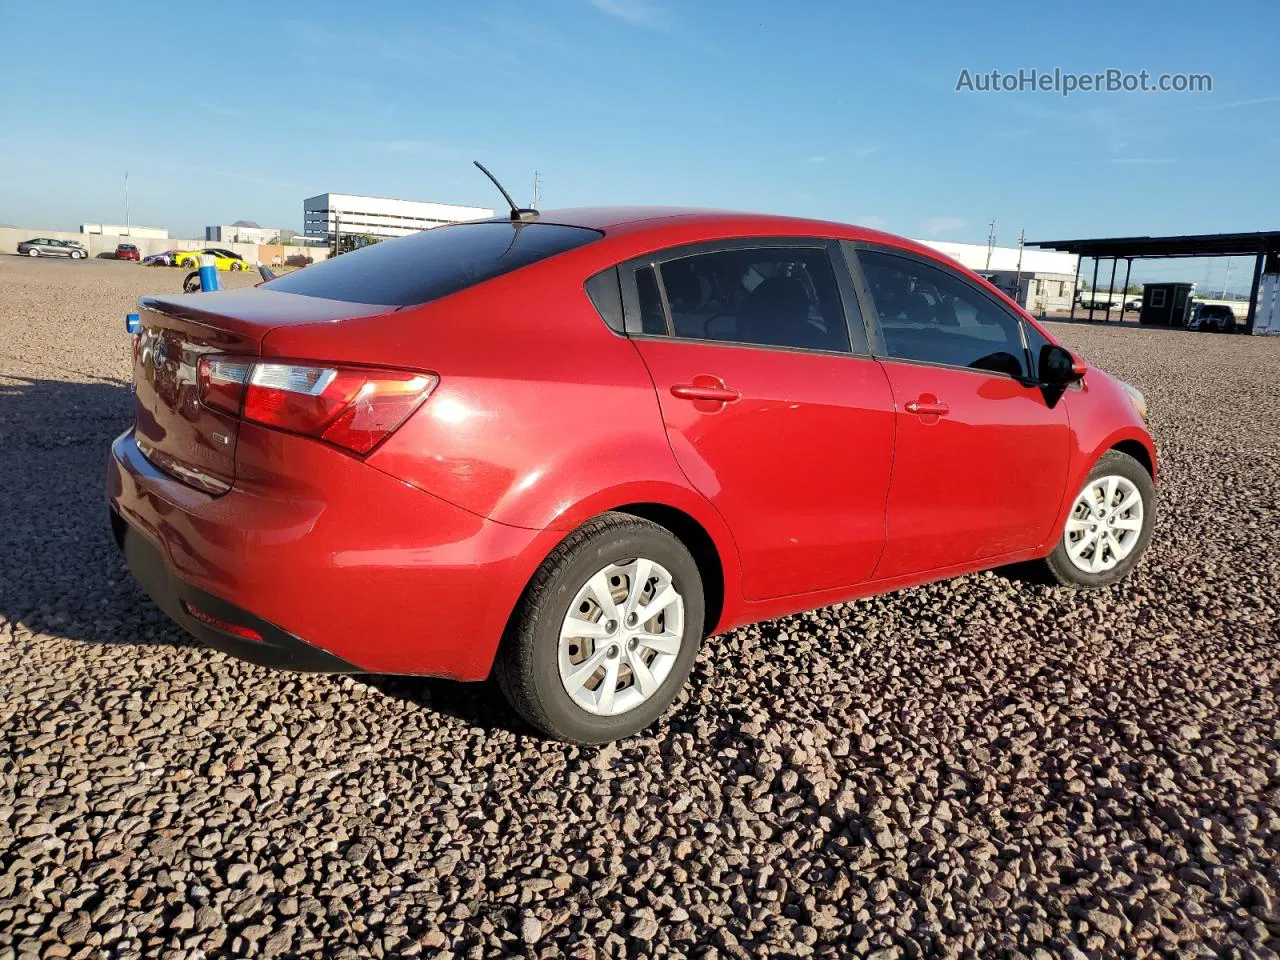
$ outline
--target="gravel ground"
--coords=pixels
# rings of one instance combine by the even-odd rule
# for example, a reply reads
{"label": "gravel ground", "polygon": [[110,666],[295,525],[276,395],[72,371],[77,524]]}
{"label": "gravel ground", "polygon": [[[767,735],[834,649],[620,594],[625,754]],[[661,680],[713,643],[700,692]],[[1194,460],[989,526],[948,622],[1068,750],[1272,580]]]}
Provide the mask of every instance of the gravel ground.
{"label": "gravel ground", "polygon": [[1146,391],[1163,460],[1159,524],[1150,554],[1127,583],[1083,595],[984,574],[746,628],[706,644],[682,704],[649,735],[598,750],[543,742],[522,729],[490,686],[288,675],[243,664],[189,642],[134,587],[106,534],[101,490],[107,444],[130,421],[123,317],[140,293],[177,290],[182,273],[99,261],[80,264],[0,260],[0,957],[390,956],[669,957],[1277,956],[1280,933],[1280,341],[1066,324],[1055,328],[1071,345]]}

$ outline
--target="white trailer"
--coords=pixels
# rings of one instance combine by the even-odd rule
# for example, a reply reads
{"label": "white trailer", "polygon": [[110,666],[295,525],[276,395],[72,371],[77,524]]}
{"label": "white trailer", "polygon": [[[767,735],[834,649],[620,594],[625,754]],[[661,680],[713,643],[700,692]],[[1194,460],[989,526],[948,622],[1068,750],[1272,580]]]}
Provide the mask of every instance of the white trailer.
{"label": "white trailer", "polygon": [[1077,303],[1084,309],[1106,310],[1109,305],[1111,309],[1140,310],[1142,302],[1142,294],[1126,294],[1122,292],[1092,291],[1080,290],[1077,296]]}
{"label": "white trailer", "polygon": [[1261,334],[1280,335],[1280,274],[1264,274],[1260,279],[1257,304],[1255,312],[1253,334]]}

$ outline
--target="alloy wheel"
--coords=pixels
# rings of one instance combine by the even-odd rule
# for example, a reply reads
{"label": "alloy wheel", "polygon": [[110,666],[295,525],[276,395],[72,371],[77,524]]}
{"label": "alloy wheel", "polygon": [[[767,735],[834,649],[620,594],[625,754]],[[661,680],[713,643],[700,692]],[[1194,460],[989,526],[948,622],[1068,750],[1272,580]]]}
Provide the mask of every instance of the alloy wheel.
{"label": "alloy wheel", "polygon": [[1144,520],[1144,508],[1140,492],[1128,478],[1117,475],[1109,475],[1094,479],[1081,491],[1074,504],[1064,530],[1064,543],[1068,559],[1078,569],[1086,573],[1099,574],[1112,569],[1132,553],[1141,536]]}
{"label": "alloy wheel", "polygon": [[558,659],[560,679],[571,699],[584,710],[599,716],[615,716],[632,710],[649,700],[660,689],[677,661],[684,635],[684,601],[666,567],[643,557],[610,564],[597,572],[577,592],[560,628]]}

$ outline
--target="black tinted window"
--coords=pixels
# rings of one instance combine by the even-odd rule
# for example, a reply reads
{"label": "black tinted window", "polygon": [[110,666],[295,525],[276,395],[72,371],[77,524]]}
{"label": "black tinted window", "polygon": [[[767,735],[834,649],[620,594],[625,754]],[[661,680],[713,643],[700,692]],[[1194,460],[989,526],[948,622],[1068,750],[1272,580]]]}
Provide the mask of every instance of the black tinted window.
{"label": "black tinted window", "polygon": [[846,318],[828,253],[824,247],[769,247],[723,250],[666,261],[660,268],[675,337],[820,350],[846,351],[850,349]]}
{"label": "black tinted window", "polygon": [[619,333],[623,333],[625,329],[624,313],[619,283],[619,273],[615,266],[590,277],[585,283],[584,287],[594,306],[609,327]]}
{"label": "black tinted window", "polygon": [[984,370],[1020,377],[1026,375],[1025,358],[1019,327],[1021,321],[953,273],[906,258],[876,252],[860,251],[858,256],[877,310],[888,356]]}
{"label": "black tinted window", "polygon": [[642,332],[654,335],[663,335],[669,333],[653,266],[646,266],[636,271],[636,285],[640,307]]}
{"label": "black tinted window", "polygon": [[1032,377],[1039,376],[1039,366],[1038,359],[1044,346],[1050,345],[1050,341],[1033,326],[1029,323],[1023,322],[1023,330],[1026,338],[1029,357],[1035,366],[1031,371]]}
{"label": "black tinted window", "polygon": [[582,245],[600,237],[600,232],[578,227],[538,223],[513,223],[504,221],[463,224],[431,229],[412,235],[367,246],[270,281],[266,289],[350,302],[393,305],[422,304]]}

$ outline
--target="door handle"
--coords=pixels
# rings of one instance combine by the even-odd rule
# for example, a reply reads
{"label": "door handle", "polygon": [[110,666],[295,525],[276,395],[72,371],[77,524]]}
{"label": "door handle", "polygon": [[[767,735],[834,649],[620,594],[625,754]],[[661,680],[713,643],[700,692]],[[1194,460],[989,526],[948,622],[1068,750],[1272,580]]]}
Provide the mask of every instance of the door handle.
{"label": "door handle", "polygon": [[949,406],[945,403],[939,401],[922,399],[909,402],[905,405],[906,412],[923,416],[943,416],[949,414]]}
{"label": "door handle", "polygon": [[690,400],[699,400],[726,403],[740,399],[741,395],[738,391],[721,385],[701,384],[681,384],[673,385],[670,389],[671,394],[678,398]]}

